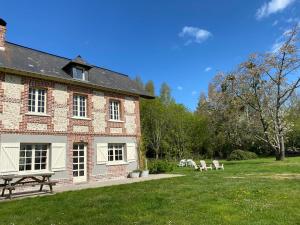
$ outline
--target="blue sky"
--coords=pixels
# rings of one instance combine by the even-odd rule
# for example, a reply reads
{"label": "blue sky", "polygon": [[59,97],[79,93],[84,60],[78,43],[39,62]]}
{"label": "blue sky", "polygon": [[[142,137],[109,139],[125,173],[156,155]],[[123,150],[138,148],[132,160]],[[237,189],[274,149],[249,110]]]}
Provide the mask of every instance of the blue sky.
{"label": "blue sky", "polygon": [[140,75],[145,82],[150,79],[154,81],[157,93],[162,82],[166,82],[172,87],[172,94],[177,102],[185,104],[191,110],[195,109],[200,92],[207,92],[207,87],[213,76],[219,71],[229,71],[245,59],[250,53],[270,51],[284,31],[299,21],[299,12],[300,4],[299,0],[205,0],[111,0],[103,1],[89,0],[83,1],[75,0],[71,1],[55,0],[49,1],[31,0],[25,1],[12,0],[1,2],[1,17],[8,23],[7,40],[19,44],[67,57],[73,58],[79,54],[89,62],[96,65],[127,74],[133,77]]}

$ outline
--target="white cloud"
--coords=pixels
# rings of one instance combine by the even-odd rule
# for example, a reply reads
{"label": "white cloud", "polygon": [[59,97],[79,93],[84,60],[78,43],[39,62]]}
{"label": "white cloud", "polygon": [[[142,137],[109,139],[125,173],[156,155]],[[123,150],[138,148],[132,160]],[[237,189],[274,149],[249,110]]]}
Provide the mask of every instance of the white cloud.
{"label": "white cloud", "polygon": [[283,45],[285,43],[282,41],[277,41],[272,45],[271,52],[274,53],[278,52]]}
{"label": "white cloud", "polygon": [[193,96],[197,94],[197,91],[192,91],[192,94]]}
{"label": "white cloud", "polygon": [[274,53],[278,52],[285,42],[285,37],[286,37],[290,34],[292,30],[290,29],[286,29],[288,30],[285,30],[279,38],[277,38],[275,42],[272,46],[270,51],[273,53]]}
{"label": "white cloud", "polygon": [[278,20],[275,20],[272,24],[272,26],[276,26],[278,24]]}
{"label": "white cloud", "polygon": [[177,86],[177,90],[179,90],[179,91],[183,90],[183,87],[181,86]]}
{"label": "white cloud", "polygon": [[211,71],[213,69],[210,67],[206,67],[204,71],[207,72]]}
{"label": "white cloud", "polygon": [[294,18],[290,17],[292,18],[287,19],[286,21],[287,23],[291,23],[299,26],[300,24],[300,19],[296,17]]}
{"label": "white cloud", "polygon": [[257,11],[256,13],[256,17],[257,19],[261,19],[275,13],[279,12],[283,10],[296,1],[294,0],[272,0],[268,2],[263,4]]}
{"label": "white cloud", "polygon": [[185,26],[179,34],[179,37],[186,39],[185,45],[188,45],[194,42],[195,43],[201,43],[203,42],[212,36],[212,33],[204,29],[196,28],[198,27]]}

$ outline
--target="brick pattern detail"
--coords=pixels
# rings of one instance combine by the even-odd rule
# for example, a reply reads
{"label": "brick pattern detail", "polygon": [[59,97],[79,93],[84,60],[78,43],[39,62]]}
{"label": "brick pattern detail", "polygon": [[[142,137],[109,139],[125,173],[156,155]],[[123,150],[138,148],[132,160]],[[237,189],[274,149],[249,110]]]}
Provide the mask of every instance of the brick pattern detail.
{"label": "brick pattern detail", "polygon": [[[113,93],[107,93],[105,94],[106,102],[106,120],[107,121],[106,133],[110,133],[118,135],[125,135],[126,133],[125,126],[124,126],[125,119],[125,115],[124,106],[125,96]],[[120,120],[124,122],[118,122],[108,121],[110,120],[109,109],[110,101],[113,101],[111,100],[119,101],[120,103]],[[120,132],[113,132],[117,130],[120,130]],[[120,129],[113,129],[115,128],[122,128]]]}
{"label": "brick pattern detail", "polygon": [[87,147],[87,153],[86,157],[87,163],[87,167],[86,169],[88,177],[88,181],[92,179],[92,175],[91,177],[93,166],[93,158],[94,152],[93,143],[94,137],[90,135],[77,135],[75,134],[71,135],[72,134],[68,135],[68,148],[67,155],[69,160],[67,163],[67,169],[69,176],[69,177],[73,177],[73,144],[76,143],[84,143]]}
{"label": "brick pattern detail", "polygon": [[[5,78],[5,74],[2,72],[0,72],[0,115],[2,115],[3,111],[3,107],[4,95],[4,90],[2,86],[3,81],[4,83]],[[2,120],[0,120],[0,128],[2,131],[3,127],[2,124]],[[1,116],[0,117],[1,119]]]}
{"label": "brick pattern detail", "polygon": [[141,136],[141,131],[140,116],[140,99],[138,98],[135,102],[135,114],[136,118],[135,116],[136,126],[136,135],[139,140]]}
{"label": "brick pattern detail", "polygon": [[111,166],[107,166],[107,176],[110,177],[125,177],[129,174],[128,173],[126,165],[109,165]]}
{"label": "brick pattern detail", "polygon": [[[0,72],[0,124],[1,132],[6,133],[17,133],[36,134],[36,133],[48,135],[66,135],[76,133],[78,133],[78,126],[88,127],[88,132],[86,128],[81,133],[96,136],[133,136],[135,137],[140,135],[139,101],[139,99],[135,97],[129,97],[134,99],[135,107],[135,114],[125,112],[124,102],[126,96],[109,92],[104,93],[105,103],[103,109],[94,109],[93,102],[93,90],[77,86],[67,86],[68,97],[67,104],[62,104],[55,102],[53,93],[55,88],[56,83],[49,81],[38,80],[33,78],[22,78],[22,84],[24,88],[21,94],[21,99],[6,98],[4,94],[3,83],[5,80],[5,74]],[[28,93],[30,87],[42,88],[47,91],[47,111],[46,116],[28,115]],[[21,119],[18,129],[4,129],[2,125],[1,126],[2,121],[1,112],[3,112],[4,102],[11,103],[17,103],[21,105],[20,113]],[[73,118],[73,94],[79,94],[87,97],[87,119],[77,119]],[[67,131],[54,129],[54,120],[55,110],[67,108],[67,117],[60,120],[67,121]],[[122,122],[115,122],[109,121],[109,100],[116,100],[120,101],[120,118]],[[93,122],[95,118],[95,112],[103,112],[105,116],[103,123],[105,127],[102,132],[94,131],[94,126]],[[126,132],[126,116],[134,114],[136,123],[136,132]],[[27,130],[28,124],[30,124],[29,127],[35,127],[31,125],[36,123],[37,127],[42,127],[38,124],[47,125],[47,130]],[[118,129],[111,129],[112,128],[120,128]],[[74,133],[74,127],[75,125],[75,132]]]}
{"label": "brick pattern detail", "polygon": [[[82,142],[87,145],[87,169],[88,181],[96,178],[92,176],[93,166],[93,156],[96,152],[93,148],[93,141],[95,136],[124,136],[140,138],[139,98],[132,96],[127,96],[110,92],[98,92],[91,89],[78,86],[57,83],[50,81],[43,80],[25,77],[16,77],[21,79],[21,89],[18,85],[18,89],[21,93],[20,98],[6,98],[4,86],[6,74],[0,72],[0,133],[19,134],[59,135],[63,136],[67,136],[68,142],[68,147],[67,151],[68,157],[67,168],[69,180],[64,179],[64,183],[72,182],[72,165],[73,143]],[[28,115],[28,93],[30,87],[42,88],[47,90],[47,112],[45,116]],[[10,129],[4,128],[3,123],[5,119],[3,112],[6,106],[5,104],[19,104],[20,115],[15,115],[21,119],[18,123],[18,128]],[[79,94],[87,97],[87,119],[79,119],[73,118],[73,94]],[[120,103],[120,118],[122,122],[115,122],[109,121],[109,100],[118,100]],[[127,176],[127,165],[117,165],[115,166],[108,166],[107,176],[116,177],[122,177]],[[135,123],[136,131],[128,133],[126,129],[126,116],[135,116]],[[133,111],[125,112],[125,99],[132,99],[132,105],[135,105],[133,114]],[[61,114],[62,117],[58,118],[59,110],[67,110],[67,114]],[[100,121],[102,125],[94,129],[95,121]],[[60,120],[67,121],[62,127],[58,126]],[[94,119],[99,113],[106,116],[103,118]],[[65,102],[59,98],[60,95],[64,96]],[[100,102],[100,106],[94,103],[94,101]],[[64,125],[66,128],[64,131]]]}
{"label": "brick pattern detail", "polygon": [[[43,132],[48,133],[52,131],[53,131],[53,126],[52,122],[53,114],[53,105],[54,101],[53,96],[53,91],[54,83],[52,82],[27,78],[23,78],[22,81],[24,85],[24,90],[22,93],[22,98],[23,106],[21,110],[21,113],[23,117],[22,122],[20,122],[20,129],[21,131],[25,131],[29,128],[27,127],[33,127],[27,124],[43,124],[43,125],[47,124],[47,130],[31,130],[29,131],[34,133],[36,132],[40,133]],[[47,102],[46,110],[46,114],[49,116],[40,116],[26,115],[27,112],[28,114],[28,98],[29,88],[32,88],[42,88],[46,90],[46,104]]]}
{"label": "brick pattern detail", "polygon": [[[88,131],[83,130],[82,134],[83,133],[93,135],[93,129],[91,117],[92,115],[92,100],[91,102],[92,96],[92,91],[93,90],[80,87],[72,86],[68,86],[69,97],[68,101],[69,109],[68,113],[69,121],[68,129],[68,133],[74,133],[74,126],[84,126],[88,127]],[[73,116],[73,96],[76,95],[81,95],[86,97],[87,103],[87,119],[78,119],[72,118]]]}

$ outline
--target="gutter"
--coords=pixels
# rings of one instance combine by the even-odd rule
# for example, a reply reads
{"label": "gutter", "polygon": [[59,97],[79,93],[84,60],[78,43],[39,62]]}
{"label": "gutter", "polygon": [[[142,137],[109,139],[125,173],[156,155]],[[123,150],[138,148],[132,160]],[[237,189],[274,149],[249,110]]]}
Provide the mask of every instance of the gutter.
{"label": "gutter", "polygon": [[17,69],[10,68],[4,67],[0,67],[0,71],[14,74],[27,77],[31,77],[41,79],[41,75],[45,80],[60,82],[60,83],[69,84],[85,87],[90,88],[101,91],[112,92],[130,96],[141,97],[147,99],[153,99],[156,97],[149,95],[140,94],[129,92],[127,92],[122,90],[109,88],[88,82],[78,81],[73,79],[69,79],[51,76],[44,74],[37,73],[25,71]]}

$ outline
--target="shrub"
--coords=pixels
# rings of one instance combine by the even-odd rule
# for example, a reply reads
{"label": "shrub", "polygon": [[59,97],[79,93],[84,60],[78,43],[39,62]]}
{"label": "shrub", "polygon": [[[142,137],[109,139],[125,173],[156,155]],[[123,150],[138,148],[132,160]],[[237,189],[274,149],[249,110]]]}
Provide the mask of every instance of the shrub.
{"label": "shrub", "polygon": [[154,160],[156,161],[152,161],[149,166],[149,173],[152,174],[157,174],[162,173],[169,172],[173,171],[174,167],[174,164],[167,162],[169,161],[158,160]]}
{"label": "shrub", "polygon": [[237,149],[239,150],[235,150],[231,152],[228,158],[229,162],[231,160],[244,160],[253,159],[257,158],[257,157],[256,153],[242,150]]}

